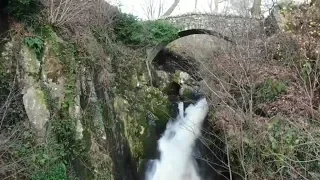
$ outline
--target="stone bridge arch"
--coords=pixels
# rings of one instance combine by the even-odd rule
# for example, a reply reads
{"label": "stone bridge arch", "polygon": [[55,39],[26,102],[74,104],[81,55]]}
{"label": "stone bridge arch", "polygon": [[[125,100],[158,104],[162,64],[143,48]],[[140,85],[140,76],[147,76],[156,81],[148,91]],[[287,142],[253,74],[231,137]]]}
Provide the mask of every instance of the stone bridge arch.
{"label": "stone bridge arch", "polygon": [[159,52],[170,43],[178,39],[188,36],[196,34],[205,34],[217,37],[229,42],[240,43],[248,40],[248,38],[253,39],[261,37],[262,29],[261,22],[259,19],[243,17],[239,16],[229,16],[213,14],[184,14],[179,16],[165,17],[167,18],[160,19],[176,26],[183,30],[178,33],[178,37],[169,42],[161,43],[148,52],[147,58],[148,62],[152,62]]}
{"label": "stone bridge arch", "polygon": [[204,29],[189,29],[187,30],[183,30],[179,32],[178,33],[178,37],[170,41],[161,43],[156,46],[150,51],[147,54],[147,60],[148,62],[152,62],[162,49],[164,48],[170,43],[174,41],[187,36],[200,34],[204,34],[217,37],[222,39],[228,42],[233,43],[232,39],[229,37],[225,36],[222,34],[218,32],[212,30]]}
{"label": "stone bridge arch", "polygon": [[[262,25],[260,20],[254,18],[250,18],[235,16],[229,16],[210,14],[186,14],[181,16],[169,17],[160,20],[166,21],[182,29],[178,34],[178,37],[174,39],[169,42],[164,42],[159,44],[152,49],[147,51],[147,64],[154,64],[155,59],[159,59],[162,51],[166,46],[172,42],[177,40],[191,35],[204,34],[208,35],[213,36],[224,41],[233,44],[231,45],[245,43],[260,37],[263,32]],[[175,54],[179,60],[182,56],[178,57],[180,54]],[[194,66],[189,64],[188,63],[187,67]],[[200,80],[196,77],[193,78]],[[149,74],[151,76],[150,71]],[[164,56],[161,57],[164,58]]]}
{"label": "stone bridge arch", "polygon": [[244,35],[249,34],[252,36],[258,37],[261,33],[261,21],[260,19],[238,16],[232,15],[210,14],[209,13],[205,14],[200,14],[195,13],[191,14],[185,14],[177,16],[172,16],[161,19],[162,20],[181,28],[182,30],[197,29],[203,29],[212,30],[220,33],[225,36],[231,37],[240,38]]}

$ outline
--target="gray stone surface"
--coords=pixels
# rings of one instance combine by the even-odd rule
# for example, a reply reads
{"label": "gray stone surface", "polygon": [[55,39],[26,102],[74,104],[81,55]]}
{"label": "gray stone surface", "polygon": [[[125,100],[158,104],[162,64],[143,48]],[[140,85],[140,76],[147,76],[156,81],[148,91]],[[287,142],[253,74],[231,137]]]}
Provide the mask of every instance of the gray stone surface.
{"label": "gray stone surface", "polygon": [[225,36],[232,37],[230,38],[237,37],[250,36],[251,38],[258,37],[261,33],[262,27],[261,29],[261,24],[259,19],[252,18],[248,18],[237,16],[227,16],[211,14],[186,14],[184,15],[164,18],[163,20],[167,21],[180,27],[184,30],[193,29],[204,29],[213,30],[218,32]]}
{"label": "gray stone surface", "polygon": [[26,92],[23,97],[23,101],[25,109],[26,112],[29,120],[33,127],[37,130],[38,136],[40,138],[44,137],[46,130],[45,125],[49,119],[50,117],[50,113],[46,106],[44,94],[42,91],[33,87],[31,87],[26,90]]}

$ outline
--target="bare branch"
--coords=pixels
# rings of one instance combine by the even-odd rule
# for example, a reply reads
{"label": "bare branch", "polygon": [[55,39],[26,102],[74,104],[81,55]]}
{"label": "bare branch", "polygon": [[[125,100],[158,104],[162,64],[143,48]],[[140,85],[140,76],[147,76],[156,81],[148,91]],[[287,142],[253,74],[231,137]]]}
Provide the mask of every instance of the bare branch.
{"label": "bare branch", "polygon": [[253,5],[251,9],[251,15],[254,17],[259,18],[261,15],[261,0],[254,0]]}
{"label": "bare branch", "polygon": [[162,16],[162,17],[166,17],[172,14],[172,13],[178,5],[180,1],[181,0],[175,0],[174,2],[170,7]]}

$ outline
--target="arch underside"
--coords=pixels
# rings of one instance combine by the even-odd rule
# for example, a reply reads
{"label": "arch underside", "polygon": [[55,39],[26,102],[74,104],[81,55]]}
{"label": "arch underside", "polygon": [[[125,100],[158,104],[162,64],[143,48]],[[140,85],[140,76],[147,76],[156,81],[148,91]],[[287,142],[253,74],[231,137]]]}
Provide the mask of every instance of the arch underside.
{"label": "arch underside", "polygon": [[[222,39],[227,42],[232,43],[234,42],[229,38],[230,37],[225,36],[218,32],[210,30],[204,29],[188,29],[190,30],[185,30],[181,31],[178,33],[178,37],[168,42],[164,42],[159,44],[150,51],[147,56],[147,61],[150,63],[157,63],[158,65],[162,65],[167,63],[167,59],[169,58],[179,59],[180,61],[180,66],[185,67],[188,69],[193,69],[194,72],[196,72],[196,68],[193,64],[193,63],[188,62],[188,59],[184,59],[184,57],[180,55],[165,48],[168,44],[176,40],[187,36],[200,34],[204,34],[216,37]],[[193,78],[196,80],[200,80],[203,79],[193,74],[197,74],[198,73],[191,73],[195,76]],[[175,69],[175,67],[169,67],[171,73],[172,69]],[[170,66],[174,66],[172,65],[167,65]],[[191,61],[193,61],[192,58]],[[157,60],[156,62],[154,61]],[[187,67],[190,66],[189,68]]]}
{"label": "arch underside", "polygon": [[222,39],[228,42],[233,43],[233,42],[230,37],[225,36],[218,32],[212,30],[202,29],[188,29],[190,30],[185,30],[181,31],[178,33],[178,37],[168,42],[164,42],[159,44],[150,51],[152,52],[149,52],[147,58],[148,62],[153,62],[153,61],[160,51],[164,48],[170,43],[176,40],[187,36],[199,34],[206,34],[208,35],[217,37]]}

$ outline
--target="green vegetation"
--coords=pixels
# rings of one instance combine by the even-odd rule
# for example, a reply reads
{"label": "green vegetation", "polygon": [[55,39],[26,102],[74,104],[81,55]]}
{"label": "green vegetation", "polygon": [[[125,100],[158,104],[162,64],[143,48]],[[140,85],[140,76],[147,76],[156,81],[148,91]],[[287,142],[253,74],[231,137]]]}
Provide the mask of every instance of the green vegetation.
{"label": "green vegetation", "polygon": [[114,79],[115,92],[114,112],[120,121],[122,129],[118,129],[128,141],[133,158],[138,163],[139,161],[138,169],[142,164],[139,163],[148,156],[156,145],[157,133],[160,133],[165,127],[167,121],[171,114],[170,109],[170,104],[165,94],[158,89],[150,86],[150,79],[147,68],[145,64],[145,48],[156,45],[162,42],[168,42],[177,37],[179,29],[162,21],[154,21],[144,22],[131,15],[125,14],[121,14],[114,19],[116,19],[113,25],[114,29],[114,36],[111,36],[109,32],[104,31],[100,29],[94,29],[94,34],[96,39],[100,43],[107,54],[112,58],[112,66],[114,71],[117,75]]}
{"label": "green vegetation", "polygon": [[[22,32],[17,33],[16,43],[31,49],[35,54],[40,63],[40,71],[36,80],[37,88],[43,92],[46,106],[50,112],[50,118],[46,125],[46,139],[38,143],[37,134],[29,127],[21,127],[16,124],[9,124],[24,132],[22,138],[10,143],[10,150],[3,157],[10,159],[4,163],[9,164],[20,161],[22,166],[6,171],[6,176],[10,176],[18,170],[23,170],[15,175],[18,179],[48,180],[64,180],[71,179],[69,171],[76,171],[76,175],[88,179],[93,179],[104,174],[103,179],[108,178],[114,162],[105,157],[114,152],[106,152],[108,147],[92,147],[107,143],[98,136],[100,129],[94,129],[96,114],[101,112],[85,109],[89,106],[80,105],[86,108],[81,110],[82,119],[75,116],[76,100],[80,94],[78,84],[80,68],[85,67],[87,72],[94,70],[98,73],[107,65],[108,56],[113,56],[112,64],[115,72],[119,73],[115,83],[118,89],[117,93],[130,102],[135,102],[135,106],[131,109],[128,115],[132,117],[132,121],[126,123],[127,127],[119,126],[116,133],[129,140],[134,156],[138,161],[146,157],[149,145],[156,143],[155,127],[149,127],[146,117],[149,112],[154,118],[162,121],[167,120],[168,112],[168,106],[167,97],[155,88],[148,88],[149,79],[145,75],[146,69],[144,61],[144,48],[162,42],[167,42],[177,37],[178,29],[162,21],[151,22],[143,22],[130,15],[121,14],[113,24],[113,31],[86,26],[86,34],[81,34],[91,42],[81,42],[82,38],[71,39],[62,39],[56,33],[61,33],[62,29],[52,29],[47,22],[38,21],[43,14],[38,0],[10,0],[7,9],[11,17],[15,18],[18,23],[23,23]],[[57,98],[48,83],[58,83],[58,78],[63,79],[63,99]],[[14,78],[7,78],[8,73],[3,67],[3,77],[0,83],[5,95],[10,94],[9,84]],[[103,134],[113,132],[105,127],[115,121],[102,112],[102,119],[103,123],[99,125]],[[129,90],[136,89],[131,81],[134,76],[133,71],[137,72],[138,82],[144,87],[139,92],[139,99]],[[107,105],[102,101],[91,104],[91,94],[81,94],[81,97],[90,96],[87,101],[81,99],[81,103],[90,103],[90,106],[104,109]],[[82,138],[78,138],[77,126],[78,120],[83,124]],[[22,116],[27,121],[26,112],[21,113],[18,108],[13,107],[16,114]],[[15,56],[20,53],[20,47],[16,46],[13,52]],[[22,94],[18,102],[23,111]],[[5,63],[5,59],[1,59],[1,66],[10,63]],[[116,109],[110,114],[122,113]],[[53,62],[52,67],[48,67],[47,62]],[[95,135],[100,142],[94,142]],[[148,105],[147,101],[151,101],[152,108]],[[94,28],[94,38],[90,33]],[[93,151],[101,154],[88,154]],[[1,102],[6,102],[6,95]],[[159,122],[163,127],[166,122]],[[132,64],[125,68],[124,64]],[[136,101],[143,98],[144,102]],[[20,120],[22,117],[13,117]],[[116,165],[122,160],[118,159]],[[9,131],[8,136],[14,131]],[[98,42],[94,43],[95,37]],[[140,120],[135,122],[136,118]],[[144,103],[141,107],[140,103]]]}
{"label": "green vegetation", "polygon": [[52,167],[52,169],[49,169],[46,173],[40,172],[33,177],[32,176],[32,180],[66,180],[68,179],[67,174],[67,170],[65,164],[61,163]]}
{"label": "green vegetation", "polygon": [[270,79],[267,79],[263,84],[257,87],[257,101],[262,102],[269,101],[273,101],[280,95],[286,92],[287,88],[287,86],[285,83]]}
{"label": "green vegetation", "polygon": [[[17,166],[23,170],[17,174],[18,179],[25,179],[42,180],[46,179],[57,180],[65,180],[69,179],[68,173],[75,165],[82,166],[81,172],[86,172],[85,168],[89,168],[92,166],[87,161],[88,157],[87,153],[90,146],[87,146],[89,133],[84,134],[84,138],[78,140],[76,136],[76,124],[77,120],[70,110],[75,108],[75,99],[77,95],[76,84],[78,63],[75,59],[75,52],[73,44],[63,41],[57,37],[51,28],[45,27],[37,36],[27,37],[23,38],[23,45],[28,47],[35,52],[37,60],[41,60],[44,54],[44,46],[45,42],[50,45],[49,54],[50,58],[54,58],[63,65],[63,74],[59,74],[66,77],[63,103],[57,99],[52,97],[52,90],[42,80],[42,78],[38,80],[45,97],[45,103],[50,111],[51,117],[46,126],[47,130],[47,134],[45,142],[39,143],[36,135],[31,128],[19,126],[18,122],[27,119],[22,102],[22,95],[12,94],[13,100],[10,104],[14,113],[6,114],[1,114],[6,116],[6,122],[12,118],[15,123],[11,123],[7,127],[8,131],[15,127],[23,133],[22,139],[15,139],[9,145],[9,147],[2,147],[0,144],[0,151],[2,148],[11,153],[5,153],[3,157],[7,160],[18,161],[22,162],[21,166]],[[14,70],[15,66],[8,68],[8,63],[4,63],[5,59],[1,59],[1,65],[9,70],[3,71],[3,78],[0,83],[1,87],[0,90],[4,93],[1,102],[3,105],[8,100],[8,96],[13,90],[19,92],[20,90],[11,89],[14,81],[13,77],[9,79],[15,72]],[[87,173],[85,177],[90,179],[91,174]],[[13,74],[9,74],[12,67]],[[20,169],[12,169],[12,171],[16,171]],[[8,177],[12,174],[8,171]],[[10,165],[11,161],[5,162]],[[42,67],[45,62],[41,62]],[[13,102],[17,101],[17,106]],[[59,109],[59,103],[62,103]],[[5,112],[12,112],[10,110]],[[15,129],[11,132],[17,131]]]}
{"label": "green vegetation", "polygon": [[[245,170],[248,179],[278,179],[281,177],[295,177],[299,179],[298,177],[306,179],[318,179],[320,166],[317,162],[318,156],[317,154],[319,150],[319,132],[317,129],[320,124],[314,124],[310,121],[305,129],[302,124],[294,120],[291,120],[285,117],[278,116],[270,120],[268,127],[257,127],[245,130],[243,145],[243,152],[245,153],[243,157],[235,156],[231,157],[233,158],[242,160],[238,167],[240,172]],[[240,149],[231,149],[231,151],[235,150],[234,153]]]}
{"label": "green vegetation", "polygon": [[29,48],[34,50],[36,54],[38,60],[41,61],[42,55],[43,57],[44,47],[44,41],[39,37],[25,37],[24,40],[24,44],[28,46]]}
{"label": "green vegetation", "polygon": [[37,21],[39,16],[38,16],[41,9],[40,1],[38,0],[8,0],[7,12],[13,17],[14,17],[21,21],[26,22],[31,25]]}
{"label": "green vegetation", "polygon": [[[17,179],[29,179],[36,180],[49,179],[56,180],[58,179],[63,180],[67,180],[67,175],[65,167],[67,163],[64,159],[65,155],[63,146],[62,146],[56,142],[55,137],[51,136],[48,136],[45,144],[39,144],[36,140],[37,138],[33,130],[25,127],[20,123],[15,123],[12,130],[19,135],[19,138],[14,138],[10,144],[10,146],[0,146],[0,150],[5,150],[3,156],[3,162],[13,169],[6,170],[5,173],[8,173],[8,177],[14,176],[9,172],[14,171],[19,171],[19,173],[14,175]],[[11,161],[17,162],[22,161],[23,163],[16,166],[12,166]]]}
{"label": "green vegetation", "polygon": [[[60,63],[62,64],[64,75],[66,78],[64,90],[64,101],[62,102],[62,106],[55,115],[56,118],[52,120],[52,132],[55,136],[57,143],[63,147],[63,151],[65,156],[63,157],[65,162],[69,162],[67,167],[78,166],[82,166],[84,162],[86,167],[81,167],[85,173],[86,169],[91,167],[90,163],[87,161],[88,157],[88,153],[90,146],[86,146],[88,142],[86,141],[90,141],[88,132],[84,134],[84,139],[77,139],[76,127],[77,119],[75,114],[73,114],[77,112],[70,112],[71,108],[72,110],[76,107],[75,100],[78,93],[76,88],[77,77],[77,73],[79,65],[75,58],[75,46],[71,43],[65,42],[58,38],[55,34],[49,27],[45,27],[42,32],[44,36],[48,41],[51,45],[54,57],[58,58]],[[85,176],[89,178],[93,175],[89,173]],[[48,104],[54,102],[49,98]],[[78,162],[78,159],[81,159],[81,162]],[[55,108],[50,111],[54,112]],[[53,105],[52,107],[57,107]]]}
{"label": "green vegetation", "polygon": [[138,47],[148,46],[152,46],[162,42],[168,42],[176,38],[178,34],[179,29],[165,22],[160,20],[156,21],[151,21],[143,22],[145,21],[140,21],[132,15],[126,14],[121,14],[117,19],[114,25],[114,31],[116,36],[116,40],[121,41],[127,45],[140,46]]}

